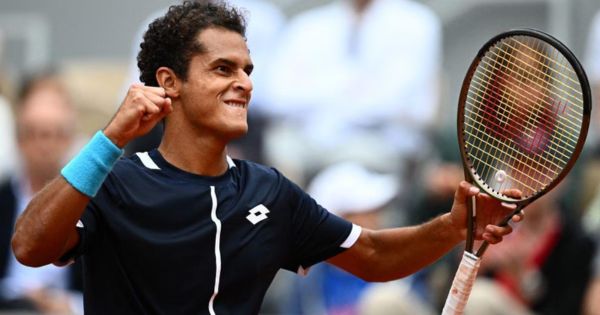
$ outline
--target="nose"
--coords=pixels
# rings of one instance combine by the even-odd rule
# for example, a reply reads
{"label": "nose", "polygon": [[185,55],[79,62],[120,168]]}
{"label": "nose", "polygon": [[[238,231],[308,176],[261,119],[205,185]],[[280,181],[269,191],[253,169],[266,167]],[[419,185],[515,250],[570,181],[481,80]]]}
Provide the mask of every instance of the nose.
{"label": "nose", "polygon": [[249,75],[245,72],[244,71],[240,71],[240,76],[239,74],[238,80],[235,81],[234,86],[235,89],[241,90],[245,92],[251,92],[253,88],[253,84],[251,80]]}

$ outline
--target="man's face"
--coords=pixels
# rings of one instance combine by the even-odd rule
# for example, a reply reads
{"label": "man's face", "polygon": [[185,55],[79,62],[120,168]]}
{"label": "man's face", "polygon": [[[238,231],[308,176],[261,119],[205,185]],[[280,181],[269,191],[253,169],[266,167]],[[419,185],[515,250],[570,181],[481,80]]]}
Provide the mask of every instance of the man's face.
{"label": "man's face", "polygon": [[18,135],[18,144],[25,168],[29,174],[41,178],[50,179],[57,175],[65,160],[74,136],[75,114],[66,97],[62,92],[51,86],[37,87],[25,100],[17,117]]}
{"label": "man's face", "polygon": [[223,140],[228,141],[244,135],[247,131],[247,111],[252,89],[252,83],[249,77],[253,67],[245,40],[240,34],[220,28],[208,28],[200,33],[196,39],[204,46],[206,51],[193,57],[190,62],[187,80],[182,82],[180,93],[181,104],[187,121],[195,128],[201,132],[208,132]]}

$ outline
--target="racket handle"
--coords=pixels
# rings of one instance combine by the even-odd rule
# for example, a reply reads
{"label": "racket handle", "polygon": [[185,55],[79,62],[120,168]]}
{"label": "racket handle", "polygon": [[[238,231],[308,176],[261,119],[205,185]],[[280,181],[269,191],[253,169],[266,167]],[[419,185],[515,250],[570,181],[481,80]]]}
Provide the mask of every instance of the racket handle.
{"label": "racket handle", "polygon": [[472,253],[465,251],[454,279],[442,312],[442,315],[462,315],[467,302],[473,285],[480,265],[480,259]]}
{"label": "racket handle", "polygon": [[484,241],[481,245],[476,254],[477,257],[482,257],[485,252],[489,246],[489,243],[486,241]]}

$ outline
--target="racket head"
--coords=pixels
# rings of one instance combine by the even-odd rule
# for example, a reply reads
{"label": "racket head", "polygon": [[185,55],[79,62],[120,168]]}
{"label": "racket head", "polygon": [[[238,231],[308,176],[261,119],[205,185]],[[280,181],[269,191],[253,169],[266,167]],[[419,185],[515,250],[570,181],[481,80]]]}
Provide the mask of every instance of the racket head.
{"label": "racket head", "polygon": [[[479,51],[469,68],[463,82],[459,100],[457,126],[459,144],[466,178],[492,197],[506,202],[517,203],[519,209],[538,198],[558,184],[570,171],[582,150],[588,131],[591,109],[591,93],[587,77],[581,65],[573,53],[557,39],[541,31],[530,29],[519,29],[502,33],[489,40]],[[522,198],[517,199],[504,195],[502,190],[514,188],[522,191]]]}

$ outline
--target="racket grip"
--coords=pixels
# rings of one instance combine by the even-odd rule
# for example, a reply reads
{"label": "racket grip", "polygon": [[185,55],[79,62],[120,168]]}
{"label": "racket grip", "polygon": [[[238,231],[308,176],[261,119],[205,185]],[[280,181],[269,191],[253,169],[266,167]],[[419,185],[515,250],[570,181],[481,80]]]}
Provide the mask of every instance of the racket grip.
{"label": "racket grip", "polygon": [[454,279],[442,312],[442,315],[462,315],[467,302],[473,285],[480,265],[480,258],[469,252],[465,251]]}

